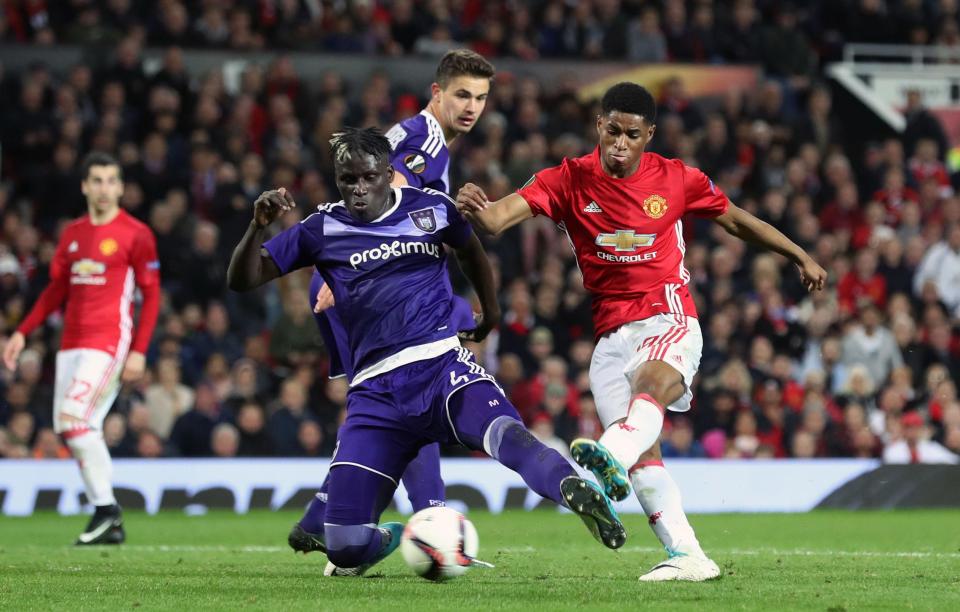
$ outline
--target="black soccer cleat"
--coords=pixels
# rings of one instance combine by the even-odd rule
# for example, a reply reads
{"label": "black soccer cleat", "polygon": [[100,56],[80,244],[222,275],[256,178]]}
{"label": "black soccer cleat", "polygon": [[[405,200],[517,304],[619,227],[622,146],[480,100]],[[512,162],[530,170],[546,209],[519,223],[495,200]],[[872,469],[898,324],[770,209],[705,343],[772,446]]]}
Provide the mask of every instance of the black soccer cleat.
{"label": "black soccer cleat", "polygon": [[626,541],[627,534],[624,527],[610,501],[597,484],[576,476],[568,476],[561,481],[561,493],[566,504],[572,511],[578,515],[596,539],[610,549],[620,548]]}
{"label": "black soccer cleat", "polygon": [[322,535],[315,534],[308,532],[302,528],[300,524],[296,523],[289,532],[288,537],[288,545],[296,552],[301,552],[305,554],[312,552],[320,552],[326,554],[327,551],[324,538]]}
{"label": "black soccer cleat", "polygon": [[74,545],[80,546],[110,544],[122,544],[125,540],[125,534],[120,506],[115,505],[97,507],[84,532],[80,534]]}

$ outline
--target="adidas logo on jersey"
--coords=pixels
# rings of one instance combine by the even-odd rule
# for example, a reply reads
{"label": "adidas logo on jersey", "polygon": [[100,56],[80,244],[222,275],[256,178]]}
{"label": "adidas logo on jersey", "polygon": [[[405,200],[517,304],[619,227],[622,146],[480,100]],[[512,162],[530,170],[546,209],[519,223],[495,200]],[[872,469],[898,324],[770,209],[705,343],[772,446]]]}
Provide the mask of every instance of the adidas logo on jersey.
{"label": "adidas logo on jersey", "polygon": [[591,201],[583,210],[584,212],[589,213],[602,213],[603,211],[595,201]]}

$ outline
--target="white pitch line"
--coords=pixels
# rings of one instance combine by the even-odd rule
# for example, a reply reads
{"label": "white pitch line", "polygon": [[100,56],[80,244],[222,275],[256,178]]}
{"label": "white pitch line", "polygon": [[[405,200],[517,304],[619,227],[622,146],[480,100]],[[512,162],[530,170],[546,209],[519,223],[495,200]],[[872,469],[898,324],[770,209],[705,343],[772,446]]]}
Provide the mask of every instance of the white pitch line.
{"label": "white pitch line", "polygon": [[[946,558],[955,559],[960,558],[959,552],[901,551],[860,551],[762,548],[753,549],[731,548],[729,549],[710,549],[708,554],[715,555],[749,556],[766,555],[793,557],[809,557],[832,556],[875,558]],[[125,544],[115,550],[119,551],[187,553],[191,552],[206,553],[281,553],[290,552],[289,547],[277,546],[236,546],[214,545],[137,545]],[[538,548],[531,546],[495,548],[493,552],[508,554],[521,554],[536,553]],[[622,553],[641,553],[646,554],[663,552],[663,548],[655,547],[627,546],[617,550]],[[102,551],[102,547],[71,547],[71,550],[87,550]]]}
{"label": "white pitch line", "polygon": [[[139,552],[213,552],[234,553],[238,552],[247,553],[265,553],[292,552],[291,548],[279,546],[236,546],[214,545],[135,545],[125,544],[113,550],[121,551],[128,550]],[[84,549],[104,551],[102,547],[77,547],[77,550]]]}
{"label": "white pitch line", "polygon": [[[735,556],[748,556],[765,555],[810,557],[827,556],[901,558],[960,558],[960,553],[952,552],[906,551],[854,551],[832,550],[796,549],[786,549],[764,548],[750,549],[733,548],[729,549],[709,549],[708,553],[712,555],[721,554],[727,554]],[[663,551],[659,548],[627,546],[618,550],[623,552],[636,553],[645,553]]]}

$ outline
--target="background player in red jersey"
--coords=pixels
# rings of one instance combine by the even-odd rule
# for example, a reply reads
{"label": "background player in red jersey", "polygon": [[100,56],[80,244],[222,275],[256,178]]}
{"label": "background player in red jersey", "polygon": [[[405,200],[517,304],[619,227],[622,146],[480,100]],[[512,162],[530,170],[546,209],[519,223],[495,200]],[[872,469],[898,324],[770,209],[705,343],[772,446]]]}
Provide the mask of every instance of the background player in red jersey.
{"label": "background player in red jersey", "polygon": [[[53,413],[55,431],[62,436],[78,462],[88,499],[96,511],[76,544],[121,543],[125,537],[120,509],[116,503],[111,482],[112,462],[100,428],[119,391],[120,381],[133,381],[144,375],[145,353],[157,319],[159,304],[159,267],[154,236],[148,227],[119,208],[123,187],[120,165],[112,156],[93,152],[83,161],[81,189],[87,200],[88,215],[71,223],[63,232],[50,267],[50,283],[7,343],[2,356],[6,367],[14,371],[29,334],[66,302],[61,346],[56,359],[56,376]],[[139,324],[134,333],[133,308],[135,287],[143,293]]]}
{"label": "background player in red jersey", "polygon": [[655,532],[671,557],[655,567],[640,580],[705,580],[719,576],[719,567],[705,556],[682,509],[678,487],[663,466],[658,439],[663,425],[665,407],[680,412],[690,409],[692,380],[699,366],[703,342],[693,300],[688,290],[689,274],[683,265],[684,246],[681,217],[688,213],[711,218],[731,235],[784,255],[795,263],[807,290],[822,289],[827,273],[802,249],[770,225],[732,204],[721,190],[699,170],[643,150],[655,134],[655,101],[647,90],[633,83],[619,83],[605,92],[597,122],[599,145],[592,153],[538,172],[522,189],[491,204],[478,186],[468,183],[458,192],[457,205],[477,227],[494,235],[534,215],[547,215],[568,234],[583,274],[585,287],[592,293],[597,342],[590,368],[591,386],[605,431],[599,441],[575,440],[570,449],[577,462],[594,472],[612,499],[625,499],[631,484]]}

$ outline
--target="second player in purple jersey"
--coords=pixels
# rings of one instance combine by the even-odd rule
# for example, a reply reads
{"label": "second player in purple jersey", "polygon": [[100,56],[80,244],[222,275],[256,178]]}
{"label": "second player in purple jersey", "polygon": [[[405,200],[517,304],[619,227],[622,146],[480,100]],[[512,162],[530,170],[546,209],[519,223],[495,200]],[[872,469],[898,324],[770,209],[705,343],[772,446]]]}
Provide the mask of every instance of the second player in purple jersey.
{"label": "second player in purple jersey", "polygon": [[[431,92],[431,102],[421,112],[394,125],[386,134],[391,149],[390,162],[395,172],[392,185],[426,188],[450,194],[450,157],[448,145],[461,135],[470,131],[482,115],[494,73],[494,67],[481,56],[469,50],[460,49],[449,52],[439,62]],[[410,464],[402,479],[414,511],[445,503],[445,488],[440,471],[440,445],[434,444],[424,447]],[[336,312],[324,305],[317,309],[317,297],[325,283],[319,273],[315,271],[310,286],[311,307],[330,356],[330,376],[344,375],[352,379],[351,356],[343,340],[347,334]],[[326,479],[303,516],[293,527],[288,536],[288,543],[294,550],[302,552],[322,551],[314,534],[322,529],[325,514],[328,483]],[[469,303],[455,297],[451,324],[457,331],[473,327],[473,317]]]}

